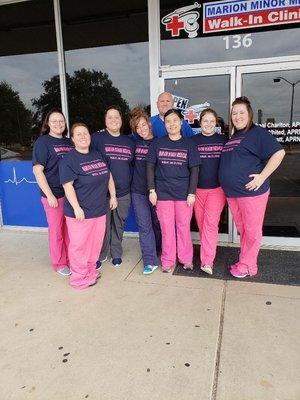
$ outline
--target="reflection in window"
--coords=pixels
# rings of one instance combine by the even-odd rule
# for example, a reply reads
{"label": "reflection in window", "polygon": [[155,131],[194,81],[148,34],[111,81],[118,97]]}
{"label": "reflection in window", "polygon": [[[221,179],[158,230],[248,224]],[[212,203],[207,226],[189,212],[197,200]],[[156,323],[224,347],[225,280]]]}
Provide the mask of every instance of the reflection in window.
{"label": "reflection in window", "polygon": [[[280,143],[288,147],[295,146],[300,147],[300,70],[280,71],[243,74],[242,81],[243,93],[246,93],[250,100],[253,108],[255,122],[267,128],[277,139]],[[292,88],[294,83],[294,94]]]}
{"label": "reflection in window", "polygon": [[188,102],[184,105],[187,110],[191,109],[197,113],[192,113],[192,117],[189,121],[187,114],[185,117],[196,132],[199,127],[197,119],[203,109],[210,107],[214,109],[220,118],[219,123],[224,133],[228,133],[228,122],[230,95],[230,77],[227,75],[222,75],[220,76],[213,76],[197,77],[174,79],[169,79],[165,80],[165,90],[170,92],[175,96],[184,97]]}
{"label": "reflection in window", "polygon": [[286,155],[281,165],[271,176],[271,194],[267,208],[263,231],[265,236],[279,236],[300,237],[300,219],[299,208],[300,186],[300,84],[295,86],[293,106],[293,126],[290,130],[290,124],[292,100],[292,86],[282,79],[278,80],[279,77],[287,79],[289,82],[294,83],[300,79],[300,70],[292,70],[288,71],[280,71],[242,74],[242,93],[250,99],[253,109],[255,122],[259,123],[267,127],[274,136],[283,144],[286,151]]}
{"label": "reflection in window", "polygon": [[129,109],[139,105],[143,107],[149,108],[150,100],[149,78],[148,43],[132,43],[134,44],[102,47],[90,49],[81,49],[66,52],[66,66],[68,74],[74,77],[77,75],[90,75],[83,83],[84,87],[79,98],[76,94],[77,87],[68,86],[69,111],[71,121],[80,120],[85,119],[93,130],[104,128],[104,111],[109,105],[118,104],[121,108],[124,114],[128,115]]}
{"label": "reflection in window", "polygon": [[[37,112],[34,99],[40,99],[45,88],[43,84],[52,76],[58,74],[54,21],[53,4],[52,0],[46,0],[42,2],[32,1],[0,6],[1,16],[0,20],[2,29],[0,35],[1,46],[0,51],[0,112],[1,146],[7,151],[2,154],[2,159],[13,159],[21,155],[23,159],[31,158],[31,145],[39,133],[40,116]],[[55,105],[60,108],[60,93]]]}
{"label": "reflection in window", "polygon": [[80,2],[80,9],[74,8],[74,1],[67,0],[62,3],[63,32],[67,74],[68,72],[68,97],[70,118],[71,122],[82,120],[88,123],[92,130],[104,128],[104,111],[109,105],[118,104],[126,115],[130,108],[140,105],[149,108],[150,99],[149,78],[147,4],[147,0],[124,2],[99,3],[92,1]]}

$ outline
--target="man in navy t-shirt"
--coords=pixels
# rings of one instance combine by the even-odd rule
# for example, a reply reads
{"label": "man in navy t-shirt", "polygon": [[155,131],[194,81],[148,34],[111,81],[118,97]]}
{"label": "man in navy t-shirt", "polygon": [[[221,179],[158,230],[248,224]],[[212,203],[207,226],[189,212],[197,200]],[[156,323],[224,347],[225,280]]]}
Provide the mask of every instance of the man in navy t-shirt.
{"label": "man in navy t-shirt", "polygon": [[[152,116],[150,120],[151,124],[152,132],[155,137],[167,136],[167,133],[164,122],[164,114],[169,110],[173,108],[174,104],[174,100],[170,92],[164,92],[159,95],[157,102],[157,106],[159,114]],[[194,135],[192,128],[189,125],[184,119],[181,128],[183,136],[190,137]]]}

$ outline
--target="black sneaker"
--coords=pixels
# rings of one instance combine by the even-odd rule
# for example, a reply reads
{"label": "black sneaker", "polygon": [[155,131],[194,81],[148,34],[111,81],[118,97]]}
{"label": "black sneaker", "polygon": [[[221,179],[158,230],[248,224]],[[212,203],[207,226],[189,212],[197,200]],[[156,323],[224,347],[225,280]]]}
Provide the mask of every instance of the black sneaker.
{"label": "black sneaker", "polygon": [[107,259],[107,257],[105,257],[102,261],[98,260],[96,263],[96,270],[97,270],[101,269],[102,265],[102,263],[106,261]]}
{"label": "black sneaker", "polygon": [[112,259],[112,263],[115,267],[119,267],[122,263],[122,259],[120,258],[114,258]]}

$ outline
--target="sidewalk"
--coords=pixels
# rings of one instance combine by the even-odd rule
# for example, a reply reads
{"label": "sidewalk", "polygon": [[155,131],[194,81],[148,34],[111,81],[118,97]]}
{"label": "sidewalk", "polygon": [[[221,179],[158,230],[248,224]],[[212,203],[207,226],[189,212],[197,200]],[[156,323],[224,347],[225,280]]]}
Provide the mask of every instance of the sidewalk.
{"label": "sidewalk", "polygon": [[299,287],[185,277],[163,274],[159,269],[149,276],[143,276],[138,241],[130,238],[124,240],[124,262],[120,268],[113,268],[109,262],[103,264],[101,281],[96,285],[84,291],[77,292],[68,285],[68,279],[53,272],[49,264],[46,234],[0,230],[0,308],[0,400],[168,400],[298,400],[300,396],[299,373],[300,367],[299,344]]}

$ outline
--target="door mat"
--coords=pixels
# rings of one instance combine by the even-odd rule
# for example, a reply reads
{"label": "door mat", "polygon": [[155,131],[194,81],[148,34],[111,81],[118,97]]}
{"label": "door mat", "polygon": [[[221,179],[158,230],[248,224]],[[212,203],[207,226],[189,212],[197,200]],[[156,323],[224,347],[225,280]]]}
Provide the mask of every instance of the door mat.
{"label": "door mat", "polygon": [[199,255],[200,245],[194,245],[194,267],[193,271],[183,269],[182,264],[178,264],[173,273],[175,275],[197,277],[214,279],[247,281],[264,283],[296,286],[300,285],[300,251],[294,251],[268,250],[264,249],[260,250],[258,262],[259,270],[257,275],[253,277],[248,277],[241,279],[235,278],[230,275],[229,267],[238,260],[239,248],[227,247],[218,246],[216,258],[214,266],[214,272],[212,276],[207,274],[200,270],[200,264]]}
{"label": "door mat", "polygon": [[[286,236],[287,237],[299,237],[299,231],[296,227],[292,226],[264,226],[263,229],[263,236],[269,236],[282,237]],[[300,239],[299,242],[300,244]]]}

